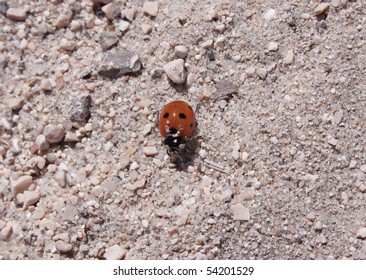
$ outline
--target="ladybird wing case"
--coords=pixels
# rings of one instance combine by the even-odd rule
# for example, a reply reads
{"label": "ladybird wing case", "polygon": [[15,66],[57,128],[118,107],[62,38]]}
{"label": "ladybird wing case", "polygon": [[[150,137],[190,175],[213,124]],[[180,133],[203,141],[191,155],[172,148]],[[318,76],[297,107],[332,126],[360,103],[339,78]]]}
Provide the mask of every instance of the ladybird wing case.
{"label": "ladybird wing case", "polygon": [[190,138],[194,133],[196,129],[197,124],[194,112],[192,108],[186,102],[182,101],[172,101],[163,107],[160,114],[159,120],[159,124],[160,132],[163,137],[166,137],[173,133],[178,133],[180,137],[186,138]]}

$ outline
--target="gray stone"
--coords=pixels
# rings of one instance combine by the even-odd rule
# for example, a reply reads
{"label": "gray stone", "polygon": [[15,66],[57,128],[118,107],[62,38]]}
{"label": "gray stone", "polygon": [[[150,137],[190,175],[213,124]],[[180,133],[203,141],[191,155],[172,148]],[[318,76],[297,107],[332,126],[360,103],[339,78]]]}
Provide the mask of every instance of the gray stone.
{"label": "gray stone", "polygon": [[358,239],[366,239],[366,227],[362,227],[364,228],[360,228],[357,233],[356,236]]}
{"label": "gray stone", "polygon": [[67,13],[61,14],[60,14],[56,20],[55,24],[56,28],[60,29],[61,28],[67,28],[69,25],[72,19],[72,11],[68,11]]}
{"label": "gray stone", "polygon": [[27,190],[32,183],[33,183],[33,179],[32,176],[26,175],[20,177],[12,183],[12,192],[14,196],[17,196],[17,194],[22,193]]}
{"label": "gray stone", "polygon": [[23,194],[23,208],[26,209],[30,206],[35,204],[39,201],[40,197],[40,193],[37,191],[25,191]]}
{"label": "gray stone", "polygon": [[39,150],[47,150],[49,148],[49,144],[46,139],[46,136],[42,134],[39,134],[41,135],[37,136],[35,143],[38,146]]}
{"label": "gray stone", "polygon": [[117,50],[113,50],[107,53],[101,63],[98,70],[98,74],[112,78],[117,78],[123,75],[131,73],[137,72],[141,69],[142,65],[138,55],[130,50],[124,49],[124,50],[121,49]]}
{"label": "gray stone", "polygon": [[75,219],[75,217],[78,213],[77,209],[73,204],[69,203],[67,203],[63,214],[62,217],[63,220],[69,220],[74,221]]}
{"label": "gray stone", "polygon": [[156,147],[154,146],[147,146],[143,148],[143,153],[147,156],[154,156],[158,154],[158,151]]}
{"label": "gray stone", "polygon": [[99,43],[103,51],[106,51],[118,42],[118,38],[116,34],[114,32],[110,32],[104,31],[99,34]]}
{"label": "gray stone", "polygon": [[146,1],[143,6],[143,10],[144,14],[154,17],[157,15],[159,8],[159,4],[158,2]]}
{"label": "gray stone", "polygon": [[121,260],[125,257],[126,253],[125,249],[118,245],[114,245],[105,250],[104,258],[108,260]]}
{"label": "gray stone", "polygon": [[109,20],[113,20],[121,15],[121,10],[120,5],[114,2],[112,2],[102,7],[102,10],[103,12]]}
{"label": "gray stone", "polygon": [[328,10],[330,6],[330,4],[328,3],[322,3],[318,5],[314,10],[314,14],[317,16],[318,16],[322,14]]}
{"label": "gray stone", "polygon": [[231,210],[233,214],[233,219],[239,221],[249,221],[250,218],[249,209],[248,209],[240,203],[238,203],[236,204],[231,206]]}
{"label": "gray stone", "polygon": [[176,59],[178,60],[174,60],[164,65],[163,69],[170,80],[171,80],[175,83],[180,84],[184,83],[186,78],[186,73],[184,65],[184,60],[182,59]]}
{"label": "gray stone", "polygon": [[58,240],[55,244],[56,249],[61,253],[65,254],[69,253],[72,249],[72,245],[69,243],[65,242],[61,240]]}
{"label": "gray stone", "polygon": [[188,54],[188,50],[185,46],[181,45],[177,45],[174,49],[175,55],[180,58],[185,58]]}
{"label": "gray stone", "polygon": [[10,109],[14,110],[18,110],[22,108],[24,104],[24,99],[20,98],[10,98],[8,101],[8,105],[10,108]]}
{"label": "gray stone", "polygon": [[45,135],[46,139],[49,143],[56,143],[60,142],[63,138],[65,133],[65,130],[63,126],[59,124],[58,125],[48,124],[44,129],[43,134]]}
{"label": "gray stone", "polygon": [[25,10],[20,8],[9,8],[6,12],[6,14],[7,18],[8,18],[15,21],[24,21],[26,19],[27,15]]}

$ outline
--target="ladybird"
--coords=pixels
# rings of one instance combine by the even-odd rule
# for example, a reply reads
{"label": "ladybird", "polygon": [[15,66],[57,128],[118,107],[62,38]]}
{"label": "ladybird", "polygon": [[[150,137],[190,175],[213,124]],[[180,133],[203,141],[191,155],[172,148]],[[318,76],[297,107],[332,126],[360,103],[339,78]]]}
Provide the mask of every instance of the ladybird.
{"label": "ladybird", "polygon": [[190,105],[183,101],[172,101],[163,107],[160,113],[159,120],[159,127],[161,135],[166,138],[163,143],[167,145],[173,150],[179,147],[180,145],[185,143],[185,139],[190,138],[194,135],[197,127],[197,123],[194,111]]}

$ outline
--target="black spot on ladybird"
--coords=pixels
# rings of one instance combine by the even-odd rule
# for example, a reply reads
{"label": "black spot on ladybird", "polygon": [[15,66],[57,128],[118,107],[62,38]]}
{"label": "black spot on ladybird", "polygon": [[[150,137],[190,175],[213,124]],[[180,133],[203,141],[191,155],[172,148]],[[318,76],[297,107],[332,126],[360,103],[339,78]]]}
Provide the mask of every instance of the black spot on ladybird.
{"label": "black spot on ladybird", "polygon": [[186,119],[186,115],[183,113],[179,113],[179,118],[182,119]]}
{"label": "black spot on ladybird", "polygon": [[163,118],[168,118],[169,117],[169,113],[167,111],[163,116]]}

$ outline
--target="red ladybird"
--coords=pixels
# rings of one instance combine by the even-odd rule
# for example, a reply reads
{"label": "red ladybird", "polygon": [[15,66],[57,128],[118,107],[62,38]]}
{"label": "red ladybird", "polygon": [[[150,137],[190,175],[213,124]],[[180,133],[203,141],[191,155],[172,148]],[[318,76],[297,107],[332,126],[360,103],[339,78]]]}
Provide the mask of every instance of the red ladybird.
{"label": "red ladybird", "polygon": [[164,142],[166,144],[172,149],[177,148],[180,144],[185,143],[185,139],[192,137],[195,132],[197,127],[197,123],[196,119],[195,114],[191,106],[183,101],[173,101],[164,106],[160,113],[159,122],[159,127],[161,135],[166,138]]}

